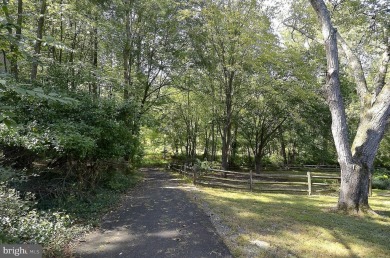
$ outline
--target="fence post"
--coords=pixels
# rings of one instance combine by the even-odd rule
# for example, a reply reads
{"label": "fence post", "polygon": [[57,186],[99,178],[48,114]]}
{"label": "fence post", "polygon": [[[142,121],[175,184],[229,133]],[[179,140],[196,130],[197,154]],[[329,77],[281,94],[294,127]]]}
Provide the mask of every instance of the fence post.
{"label": "fence post", "polygon": [[197,174],[197,167],[195,164],[192,168],[193,172],[193,184],[195,185],[196,184]]}
{"label": "fence post", "polygon": [[307,172],[308,188],[308,195],[310,196],[312,193],[312,183],[311,176],[311,172]]}
{"label": "fence post", "polygon": [[250,190],[252,193],[253,185],[253,179],[252,170],[250,170]]}

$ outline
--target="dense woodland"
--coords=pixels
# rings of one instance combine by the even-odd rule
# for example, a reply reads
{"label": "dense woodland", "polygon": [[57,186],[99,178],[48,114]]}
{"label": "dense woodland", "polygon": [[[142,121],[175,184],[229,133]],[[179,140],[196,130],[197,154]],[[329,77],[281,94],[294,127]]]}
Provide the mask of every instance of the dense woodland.
{"label": "dense woodland", "polygon": [[[259,174],[264,167],[284,167],[306,164],[329,165],[339,164],[347,179],[343,180],[339,208],[362,210],[367,208],[368,176],[378,167],[390,169],[390,133],[386,128],[390,112],[389,55],[390,7],[388,1],[374,0],[321,1],[150,0],[146,1],[130,0],[2,0],[0,20],[0,126],[1,180],[22,188],[26,187],[40,196],[68,198],[71,192],[95,189],[102,187],[121,188],[125,178],[148,157],[172,159],[190,163],[205,161],[219,163],[223,169],[251,167]],[[21,179],[28,175],[34,186],[10,180],[17,173]],[[347,182],[355,174],[352,186]],[[1,189],[10,189],[4,182]]]}

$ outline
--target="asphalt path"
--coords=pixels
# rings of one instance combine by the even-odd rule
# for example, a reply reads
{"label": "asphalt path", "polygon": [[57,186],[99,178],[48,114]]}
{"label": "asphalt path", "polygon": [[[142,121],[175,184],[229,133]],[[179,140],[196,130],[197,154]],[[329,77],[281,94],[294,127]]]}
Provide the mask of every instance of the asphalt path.
{"label": "asphalt path", "polygon": [[233,257],[216,231],[209,218],[200,208],[188,198],[179,179],[174,178],[170,174],[159,169],[143,169],[144,181],[133,191],[126,195],[120,207],[105,216],[100,229],[85,236],[74,249],[75,257],[90,258],[131,257],[181,257],[186,258],[197,257]]}

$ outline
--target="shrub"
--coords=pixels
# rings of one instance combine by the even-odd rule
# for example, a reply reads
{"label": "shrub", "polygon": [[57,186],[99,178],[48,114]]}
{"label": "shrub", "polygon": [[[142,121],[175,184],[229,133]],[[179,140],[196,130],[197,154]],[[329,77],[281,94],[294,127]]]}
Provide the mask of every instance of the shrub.
{"label": "shrub", "polygon": [[[5,95],[2,100],[14,105],[15,120],[19,126],[9,127],[0,124],[0,147],[3,151],[4,157],[2,161],[5,165],[17,168],[32,168],[34,160],[48,160],[51,168],[61,168],[67,178],[82,178],[84,182],[98,183],[106,171],[94,164],[124,159],[129,162],[131,167],[136,167],[140,164],[142,157],[142,150],[134,121],[136,112],[134,106],[130,103],[119,103],[109,99],[95,99],[87,95],[77,95],[78,102],[67,103],[54,102],[28,97],[12,98]],[[90,187],[94,185],[85,185]]]}
{"label": "shrub", "polygon": [[372,187],[376,189],[381,189],[383,190],[390,189],[390,179],[388,175],[384,174],[385,175],[374,175],[372,181]]}
{"label": "shrub", "polygon": [[116,171],[111,175],[110,175],[108,180],[107,181],[107,188],[114,191],[122,192],[126,190],[130,187],[135,185],[138,181],[137,175],[133,174],[126,175],[121,172],[117,171]]}
{"label": "shrub", "polygon": [[0,241],[3,243],[17,243],[42,244],[46,252],[47,256],[51,256],[50,254],[60,253],[69,240],[86,230],[86,228],[72,225],[72,221],[69,216],[59,212],[39,211],[33,207],[35,203],[33,194],[25,193],[24,199],[20,197],[20,193],[14,189],[6,187],[4,183],[0,183]]}

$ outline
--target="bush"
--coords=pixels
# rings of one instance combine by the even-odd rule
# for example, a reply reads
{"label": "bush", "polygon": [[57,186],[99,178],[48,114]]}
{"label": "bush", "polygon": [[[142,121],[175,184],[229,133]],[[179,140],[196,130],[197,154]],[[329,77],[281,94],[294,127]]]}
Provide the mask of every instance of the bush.
{"label": "bush", "polygon": [[372,176],[372,187],[376,189],[390,189],[390,170],[387,169],[382,167],[382,168],[376,168]]}
{"label": "bush", "polygon": [[39,211],[33,207],[35,204],[33,195],[29,193],[25,194],[24,198],[20,198],[20,193],[14,189],[8,188],[2,182],[0,185],[0,243],[18,243],[39,244],[43,245],[47,256],[55,256],[56,253],[60,254],[68,242],[77,235],[86,230],[86,228],[72,225],[72,221],[69,216],[59,212]]}
{"label": "bush", "polygon": [[[61,169],[66,177],[81,178],[86,182],[98,183],[106,171],[95,164],[124,159],[133,167],[139,166],[142,158],[142,151],[135,123],[135,107],[130,103],[119,103],[109,99],[95,99],[87,95],[77,95],[77,101],[69,104],[38,99],[29,97],[11,98],[12,95],[4,95],[1,100],[14,105],[14,119],[19,125],[10,128],[0,123],[0,147],[3,151],[4,157],[2,161],[3,165],[12,166],[16,168],[33,168],[33,161],[48,160],[51,168],[57,167]],[[94,187],[92,184],[85,187]]]}
{"label": "bush", "polygon": [[108,181],[107,179],[106,187],[110,190],[121,192],[122,192],[128,189],[132,186],[134,186],[138,181],[138,177],[134,174],[126,175],[121,172],[117,171],[116,171],[111,175],[110,175]]}
{"label": "bush", "polygon": [[377,189],[381,189],[383,190],[390,189],[390,179],[388,175],[384,174],[385,175],[374,175],[372,181],[372,188]]}

